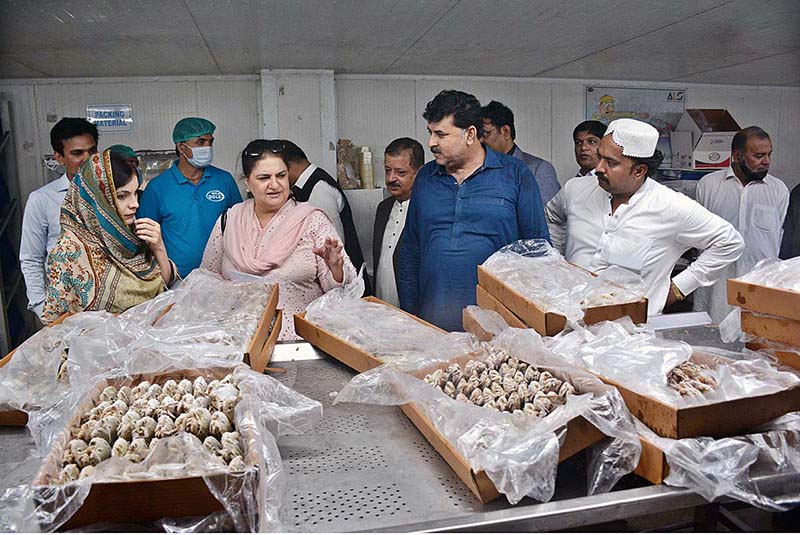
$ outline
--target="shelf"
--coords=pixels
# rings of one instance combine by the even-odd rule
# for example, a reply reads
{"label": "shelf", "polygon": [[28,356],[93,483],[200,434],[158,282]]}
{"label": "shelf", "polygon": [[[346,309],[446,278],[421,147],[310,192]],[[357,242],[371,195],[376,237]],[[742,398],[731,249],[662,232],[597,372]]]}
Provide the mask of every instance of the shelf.
{"label": "shelf", "polygon": [[11,132],[9,131],[5,131],[7,132],[3,133],[2,138],[0,138],[0,155],[4,151],[7,146],[11,136]]}
{"label": "shelf", "polygon": [[17,198],[13,198],[8,205],[8,211],[5,216],[0,223],[0,237],[4,234],[8,227],[16,211],[18,204]]}

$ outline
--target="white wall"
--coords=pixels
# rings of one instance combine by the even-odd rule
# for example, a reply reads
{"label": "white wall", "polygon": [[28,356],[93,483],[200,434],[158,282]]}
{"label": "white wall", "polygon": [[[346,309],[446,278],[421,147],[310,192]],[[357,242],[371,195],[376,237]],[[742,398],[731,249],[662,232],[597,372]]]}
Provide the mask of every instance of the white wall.
{"label": "white wall", "polygon": [[742,126],[759,125],[772,135],[774,146],[774,156],[770,172],[783,179],[791,187],[800,182],[800,142],[795,132],[800,120],[800,88],[792,88],[687,84],[671,84],[598,80],[570,80],[387,76],[339,75],[335,77],[339,138],[351,138],[356,145],[371,146],[376,167],[376,180],[380,180],[383,150],[392,139],[403,136],[414,137],[425,145],[427,138],[424,119],[420,118],[426,104],[441,89],[457,89],[473,93],[483,104],[493,99],[502,102],[514,110],[518,144],[525,150],[552,162],[562,183],[574,175],[577,167],[572,153],[572,128],[585,118],[585,85],[631,87],[668,87],[685,88],[687,92],[687,108],[727,108]]}
{"label": "white wall", "polygon": [[20,196],[24,202],[30,192],[44,184],[46,177],[41,160],[44,155],[52,154],[49,138],[50,128],[64,116],[85,117],[87,104],[131,104],[133,109],[134,129],[132,133],[101,133],[99,143],[101,150],[119,142],[137,149],[174,149],[171,137],[174,124],[182,117],[199,116],[207,118],[216,124],[215,141],[215,165],[234,173],[239,153],[246,143],[259,135],[261,98],[259,76],[228,76],[224,77],[200,77],[51,80],[25,80],[0,82],[0,95],[11,100],[19,175]]}

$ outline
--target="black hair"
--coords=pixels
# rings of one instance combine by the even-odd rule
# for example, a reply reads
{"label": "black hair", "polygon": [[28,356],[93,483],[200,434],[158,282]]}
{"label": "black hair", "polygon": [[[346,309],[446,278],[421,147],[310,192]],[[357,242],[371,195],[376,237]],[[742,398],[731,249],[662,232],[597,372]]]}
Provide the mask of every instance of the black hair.
{"label": "black hair", "polygon": [[449,116],[453,116],[453,124],[460,129],[466,129],[471,126],[475,126],[479,139],[483,134],[483,128],[480,102],[475,96],[461,91],[453,90],[443,90],[431,101],[427,103],[425,110],[422,116],[428,122],[438,122]]}
{"label": "black hair", "polygon": [[662,162],[664,157],[660,150],[655,149],[653,156],[645,158],[635,157],[628,157],[633,161],[633,165],[644,164],[647,168],[647,176],[651,178],[655,179],[658,173],[658,169]]}
{"label": "black hair", "polygon": [[96,145],[99,138],[98,128],[84,118],[66,117],[56,123],[50,131],[51,146],[55,152],[63,156],[64,146],[64,141],[77,136],[88,134],[93,138]]}
{"label": "black hair", "polygon": [[514,122],[514,115],[511,109],[497,101],[491,101],[489,104],[483,107],[481,112],[482,118],[487,119],[499,130],[504,126],[509,126],[512,140],[515,140],[516,136],[516,132]]}
{"label": "black hair", "polygon": [[112,177],[115,189],[123,187],[131,181],[136,175],[136,170],[131,166],[126,157],[115,152],[111,151],[109,156],[111,164]]}
{"label": "black hair", "polygon": [[417,141],[411,138],[405,137],[404,137],[393,140],[386,148],[384,154],[392,156],[399,156],[402,151],[409,150],[411,153],[410,163],[412,168],[418,169],[424,165],[424,150],[421,144]]}
{"label": "black hair", "polygon": [[256,162],[264,158],[267,152],[281,159],[284,163],[288,165],[285,148],[286,142],[282,140],[257,139],[250,142],[242,152],[241,158],[242,168],[245,177],[250,175]]}
{"label": "black hair", "polygon": [[771,139],[768,133],[758,126],[751,126],[738,131],[735,135],[732,141],[731,150],[733,151],[737,150],[741,152],[744,148],[749,138],[754,137],[758,139]]}
{"label": "black hair", "polygon": [[587,120],[578,124],[573,131],[573,141],[579,132],[586,132],[601,139],[604,137],[607,127],[605,124],[599,121],[591,120]]}
{"label": "black hair", "polygon": [[287,140],[279,140],[283,143],[284,149],[284,153],[287,164],[290,162],[304,162],[309,161],[305,153],[301,148],[291,141]]}

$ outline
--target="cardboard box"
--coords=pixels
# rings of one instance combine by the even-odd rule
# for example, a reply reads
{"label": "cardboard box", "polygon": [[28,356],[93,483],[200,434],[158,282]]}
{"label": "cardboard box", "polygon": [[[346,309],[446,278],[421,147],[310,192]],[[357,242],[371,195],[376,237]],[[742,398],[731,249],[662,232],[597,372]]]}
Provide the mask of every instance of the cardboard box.
{"label": "cardboard box", "polygon": [[[499,497],[499,493],[484,471],[474,472],[468,462],[444,436],[439,432],[417,404],[411,403],[399,406],[406,415],[479,500],[484,504]],[[313,324],[305,319],[305,313],[295,314],[295,331],[310,343],[339,361],[359,372],[363,372],[383,364],[379,358],[349,343],[342,338]],[[605,436],[581,416],[568,422],[566,435],[559,452],[559,461],[564,460],[590,446]],[[437,368],[445,367],[452,362],[467,362],[472,356],[467,355],[412,373],[420,379]],[[366,301],[392,306],[380,300],[367,296]],[[423,324],[440,331],[438,328],[412,315],[408,315]]]}
{"label": "cardboard box", "polygon": [[479,285],[476,288],[476,297],[477,304],[481,309],[492,310],[500,314],[509,325],[510,327],[519,328],[527,328],[527,325],[517,316],[501,303],[486,290]]}
{"label": "cardboard box", "polygon": [[[543,311],[537,304],[510,287],[480,266],[478,266],[478,277],[479,285],[496,299],[500,303],[529,326],[544,336],[552,336],[562,331],[566,325],[566,317],[556,313]],[[647,323],[647,299],[643,297],[640,301],[618,304],[584,308],[584,322],[589,325],[603,321],[613,320],[628,316],[636,323]]]}
{"label": "cardboard box", "polygon": [[741,328],[743,332],[757,337],[787,345],[796,347],[800,346],[800,321],[776,316],[770,316],[758,315],[749,311],[741,310]]}
{"label": "cardboard box", "polygon": [[730,166],[731,150],[731,143],[734,136],[741,128],[726,109],[687,109],[682,116],[675,129],[671,134],[672,160],[672,166],[680,168],[707,169],[721,169]]}
{"label": "cardboard box", "polygon": [[[94,483],[80,508],[58,529],[67,530],[98,522],[135,523],[188,516],[206,516],[215,511],[222,510],[223,506],[212,494],[201,476],[176,478]],[[53,488],[49,483],[57,473],[59,460],[70,439],[69,430],[80,418],[82,414],[93,406],[104,388],[109,385],[120,386],[145,380],[162,383],[170,378],[187,378],[191,380],[202,375],[210,380],[219,379],[231,372],[228,368],[201,369],[174,371],[166,373],[137,375],[131,378],[110,378],[100,383],[80,406],[70,423],[56,440],[33,482],[35,501],[45,507],[44,497],[53,497]],[[249,468],[243,474],[227,473],[226,477],[229,486],[247,488],[244,484],[245,480],[257,477],[257,454],[249,445],[252,439],[247,428],[238,429],[242,437],[245,461]],[[226,473],[222,468],[219,473]]]}
{"label": "cardboard box", "polygon": [[778,344],[764,339],[756,341],[750,341],[745,344],[748,349],[755,351],[766,351],[772,354],[784,365],[800,370],[800,347],[790,347],[783,344]]}
{"label": "cardboard box", "polygon": [[728,304],[747,310],[800,321],[800,292],[764,286],[735,279],[727,279],[727,296]]}
{"label": "cardboard box", "polygon": [[[28,419],[28,414],[20,410],[8,410],[4,411],[0,411],[0,427],[4,426],[13,427],[21,427],[27,425]],[[4,357],[0,361],[0,369],[10,362],[16,350],[17,349],[13,349]],[[67,318],[74,314],[68,312],[56,319],[51,325],[57,325],[61,323]]]}
{"label": "cardboard box", "polygon": [[[627,388],[618,382],[593,372],[604,382],[617,388],[631,413],[661,437],[676,439],[706,436],[718,438],[743,434],[777,417],[789,412],[800,410],[800,386],[770,394],[708,403],[696,406],[678,408]],[[709,355],[697,352],[692,357],[692,361],[713,365],[730,360],[722,357]]]}

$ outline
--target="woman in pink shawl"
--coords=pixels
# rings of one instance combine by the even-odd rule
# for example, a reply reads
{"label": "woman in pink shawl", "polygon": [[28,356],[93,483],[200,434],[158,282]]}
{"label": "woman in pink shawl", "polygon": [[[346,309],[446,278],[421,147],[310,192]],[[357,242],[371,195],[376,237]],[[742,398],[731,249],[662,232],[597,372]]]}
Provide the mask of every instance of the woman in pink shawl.
{"label": "woman in pink shawl", "polygon": [[256,140],[249,143],[242,153],[242,166],[248,190],[253,197],[232,207],[217,220],[206,247],[201,267],[221,274],[229,280],[260,280],[279,283],[280,300],[279,306],[283,311],[283,325],[280,335],[281,340],[297,339],[294,329],[293,315],[306,309],[307,305],[326,292],[357,276],[356,270],[344,251],[333,224],[321,210],[306,203],[298,203],[292,197],[282,142],[275,140]]}

